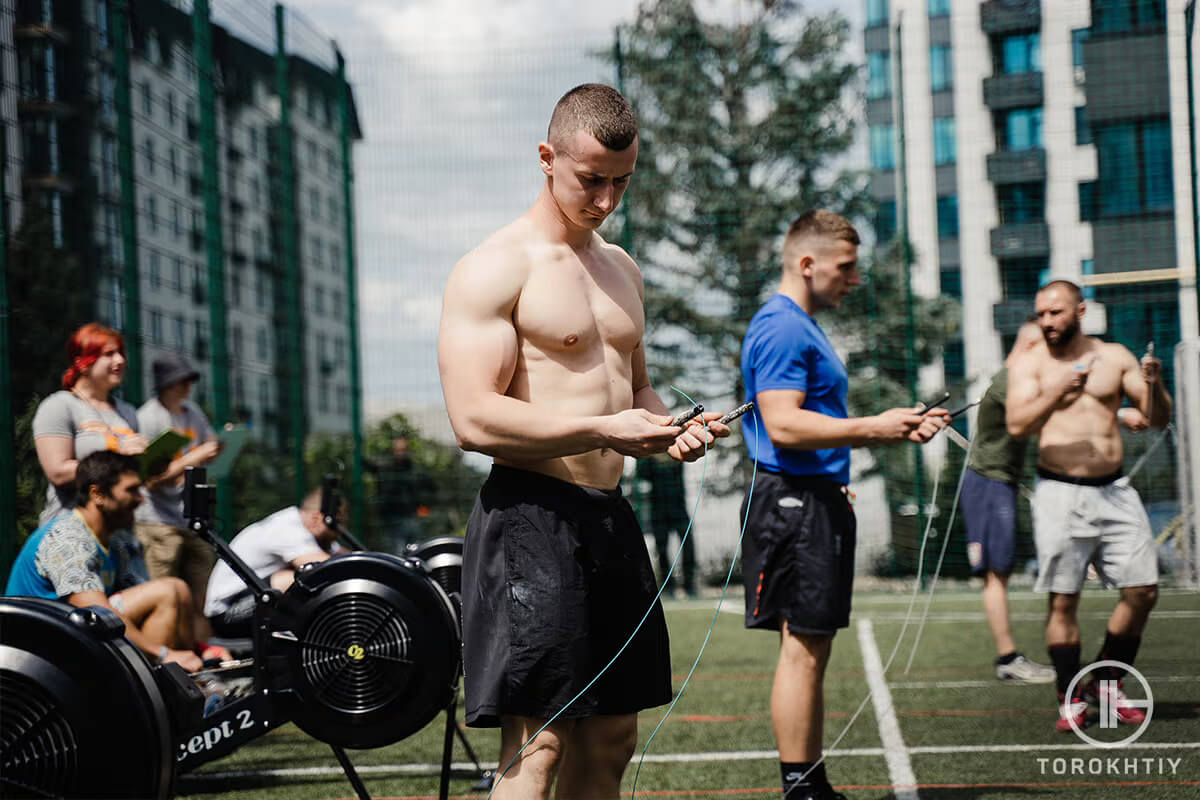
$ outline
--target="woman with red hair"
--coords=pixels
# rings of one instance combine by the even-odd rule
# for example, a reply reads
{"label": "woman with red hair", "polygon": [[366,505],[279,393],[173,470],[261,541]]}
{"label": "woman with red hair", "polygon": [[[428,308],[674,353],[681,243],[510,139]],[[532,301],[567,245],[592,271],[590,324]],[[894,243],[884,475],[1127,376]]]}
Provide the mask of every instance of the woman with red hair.
{"label": "woman with red hair", "polygon": [[67,352],[70,363],[62,378],[63,389],[45,398],[38,407],[33,422],[34,441],[40,464],[49,481],[46,500],[40,519],[42,524],[75,507],[74,483],[78,461],[94,451],[109,450],[130,455],[140,453],[145,449],[146,441],[138,432],[136,411],[132,405],[112,396],[112,392],[122,383],[126,366],[123,338],[116,330],[98,323],[88,323],[76,330],[68,340]]}

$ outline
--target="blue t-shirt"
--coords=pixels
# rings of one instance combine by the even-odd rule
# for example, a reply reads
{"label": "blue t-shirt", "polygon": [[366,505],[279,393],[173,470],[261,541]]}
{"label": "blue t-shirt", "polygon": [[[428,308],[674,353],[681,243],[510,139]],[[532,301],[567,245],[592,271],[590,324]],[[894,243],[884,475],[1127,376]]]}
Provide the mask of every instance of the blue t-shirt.
{"label": "blue t-shirt", "polygon": [[75,512],[62,515],[41,526],[26,541],[12,567],[5,593],[9,596],[24,596],[58,599],[81,592],[94,590],[103,591],[106,596],[145,580],[138,559],[119,537],[130,535],[124,531],[114,534],[107,549],[101,546],[81,516]]}
{"label": "blue t-shirt", "polygon": [[[743,344],[741,362],[747,400],[755,400],[759,392],[770,390],[792,390],[805,392],[803,409],[836,418],[847,418],[848,372],[833,347],[814,319],[789,297],[777,293],[758,311],[750,323]],[[810,450],[778,447],[769,438],[757,404],[752,411],[755,420],[743,423],[742,430],[751,458],[757,452],[759,464],[766,469],[789,474],[825,477],[842,484],[850,483],[850,447]]]}

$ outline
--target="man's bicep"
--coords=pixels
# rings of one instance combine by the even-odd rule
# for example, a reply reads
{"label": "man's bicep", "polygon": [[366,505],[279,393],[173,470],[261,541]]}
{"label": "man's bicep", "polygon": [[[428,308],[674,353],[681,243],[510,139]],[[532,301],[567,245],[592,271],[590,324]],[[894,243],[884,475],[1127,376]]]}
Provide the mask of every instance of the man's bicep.
{"label": "man's bicep", "polygon": [[518,352],[518,338],[512,318],[512,299],[505,297],[504,287],[489,281],[481,283],[473,282],[469,271],[464,274],[457,270],[446,289],[439,338],[439,367],[447,403],[467,401],[473,395],[480,392],[505,392],[515,370]]}
{"label": "man's bicep", "polygon": [[1036,371],[1032,369],[1010,370],[1006,401],[1006,417],[1011,420],[1019,417],[1024,405],[1037,400],[1040,395],[1040,385]]}
{"label": "man's bicep", "polygon": [[778,430],[789,424],[791,418],[798,409],[802,408],[806,397],[806,392],[797,390],[782,389],[759,391],[754,399],[769,433],[772,430]]}

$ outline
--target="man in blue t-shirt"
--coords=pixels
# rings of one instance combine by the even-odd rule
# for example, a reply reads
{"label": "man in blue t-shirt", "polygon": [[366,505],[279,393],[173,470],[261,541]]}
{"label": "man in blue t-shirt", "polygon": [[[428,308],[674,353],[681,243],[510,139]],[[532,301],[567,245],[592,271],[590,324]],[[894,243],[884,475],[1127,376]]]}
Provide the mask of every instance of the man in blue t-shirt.
{"label": "man in blue t-shirt", "polygon": [[755,401],[754,421],[742,427],[751,456],[757,456],[760,470],[743,503],[743,516],[751,505],[742,552],[746,587],[746,627],[781,632],[781,649],[771,697],[772,720],[777,740],[784,791],[788,800],[829,800],[840,797],[829,784],[822,761],[823,679],[835,631],[848,626],[854,569],[855,519],[848,490],[851,447],[906,441],[925,443],[950,421],[942,408],[921,415],[915,408],[895,408],[873,417],[849,418],[847,408],[848,373],[835,350],[811,314],[836,307],[860,281],[857,265],[858,234],[846,218],[817,209],[792,222],[783,245],[783,272],[779,291],[755,315],[744,338],[741,361],[747,400]]}
{"label": "man in blue t-shirt", "polygon": [[28,596],[59,600],[76,607],[100,606],[116,612],[125,624],[125,637],[152,660],[177,662],[188,671],[201,669],[203,661],[191,650],[195,643],[191,628],[190,597],[186,584],[178,578],[146,579],[145,565],[130,531],[141,496],[142,483],[135,458],[102,449],[79,460],[74,481],[78,507],[45,523],[27,539],[13,565],[5,592],[9,596]]}

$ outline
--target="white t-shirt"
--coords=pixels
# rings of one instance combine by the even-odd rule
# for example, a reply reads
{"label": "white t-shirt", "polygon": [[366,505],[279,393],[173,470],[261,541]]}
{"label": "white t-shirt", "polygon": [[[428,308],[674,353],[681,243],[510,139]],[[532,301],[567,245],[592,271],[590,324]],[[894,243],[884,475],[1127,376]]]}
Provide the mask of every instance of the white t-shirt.
{"label": "white t-shirt", "polygon": [[[281,510],[243,529],[230,543],[231,549],[261,578],[266,580],[277,571],[289,567],[292,560],[303,555],[323,550],[315,537],[304,525],[298,507],[292,506]],[[223,560],[218,560],[208,582],[204,614],[210,617],[219,616],[228,609],[230,599],[245,589],[246,585]],[[332,552],[339,552],[335,544]]]}
{"label": "white t-shirt", "polygon": [[[154,396],[136,412],[140,432],[149,442],[167,429],[173,429],[192,438],[178,453],[172,455],[172,460],[190,451],[216,436],[211,424],[199,407],[189,401],[184,401],[181,414],[174,414],[165,407],[158,398]],[[162,485],[154,489],[145,491],[145,500],[136,511],[137,522],[163,524],[178,528],[184,528],[187,522],[183,517],[183,484],[181,480],[177,484]]]}

